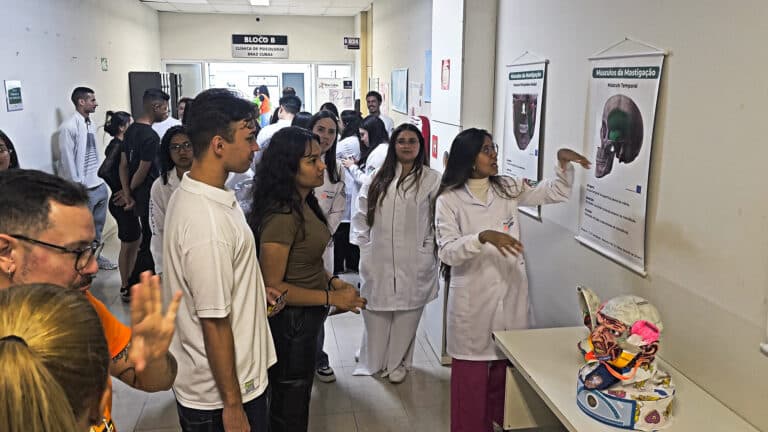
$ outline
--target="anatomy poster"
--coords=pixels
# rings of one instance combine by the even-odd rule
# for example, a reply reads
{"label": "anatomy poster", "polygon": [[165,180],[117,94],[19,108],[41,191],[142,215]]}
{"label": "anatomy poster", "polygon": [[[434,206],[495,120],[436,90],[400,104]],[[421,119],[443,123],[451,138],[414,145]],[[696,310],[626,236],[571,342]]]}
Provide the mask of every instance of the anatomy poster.
{"label": "anatomy poster", "polygon": [[[503,175],[527,179],[535,183],[541,180],[540,173],[543,137],[541,133],[546,71],[546,61],[535,63],[530,63],[519,65],[511,65],[507,67],[507,82],[506,97],[502,171]],[[541,217],[539,207],[520,207],[521,211],[537,218]]]}
{"label": "anatomy poster", "polygon": [[645,241],[648,180],[656,107],[664,57],[663,52],[657,55],[596,59],[592,60],[585,139],[587,156],[594,164],[586,177],[585,190],[581,197],[579,231],[576,238],[583,244],[640,274],[645,276]]}

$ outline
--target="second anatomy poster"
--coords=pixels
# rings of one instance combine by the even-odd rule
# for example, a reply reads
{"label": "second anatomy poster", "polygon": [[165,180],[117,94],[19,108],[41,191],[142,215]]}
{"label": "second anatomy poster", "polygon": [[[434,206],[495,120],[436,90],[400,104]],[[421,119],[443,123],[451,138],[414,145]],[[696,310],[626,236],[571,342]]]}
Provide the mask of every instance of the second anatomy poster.
{"label": "second anatomy poster", "polygon": [[645,250],[646,208],[650,160],[656,108],[664,55],[599,59],[593,60],[589,85],[589,100],[587,110],[586,155],[593,163],[593,168],[587,176],[581,203],[580,225],[577,240],[589,247],[641,274],[645,275]]}

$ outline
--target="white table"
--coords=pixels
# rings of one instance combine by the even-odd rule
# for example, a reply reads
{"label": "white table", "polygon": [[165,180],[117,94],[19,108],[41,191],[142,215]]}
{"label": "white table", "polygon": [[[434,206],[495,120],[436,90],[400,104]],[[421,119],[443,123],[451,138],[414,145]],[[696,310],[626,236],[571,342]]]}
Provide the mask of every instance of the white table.
{"label": "white table", "polygon": [[[625,431],[601,423],[585,415],[576,404],[577,371],[584,362],[577,348],[577,342],[586,336],[587,330],[582,327],[568,327],[564,328],[536,329],[494,332],[494,340],[520,373],[567,429],[572,432],[588,432]],[[699,432],[708,431],[739,432],[759,432],[755,428],[711,396],[678,371],[659,358],[660,367],[671,374],[676,387],[676,394],[673,404],[673,424],[664,432]]]}

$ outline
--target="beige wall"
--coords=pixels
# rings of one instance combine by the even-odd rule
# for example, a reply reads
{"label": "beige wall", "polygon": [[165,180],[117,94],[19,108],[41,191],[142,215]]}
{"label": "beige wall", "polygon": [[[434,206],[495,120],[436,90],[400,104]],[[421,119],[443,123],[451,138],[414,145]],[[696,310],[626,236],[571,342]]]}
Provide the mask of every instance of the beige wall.
{"label": "beige wall", "polygon": [[[381,82],[390,82],[392,69],[399,68],[408,68],[408,81],[425,83],[425,51],[431,49],[431,32],[432,2],[428,0],[379,0],[374,2],[371,12],[373,17],[371,32],[372,40],[372,64],[371,77],[379,77]],[[408,121],[408,117],[392,110],[390,105],[388,115],[393,118],[395,125]],[[367,108],[362,100],[361,109],[364,115],[367,115]],[[425,109],[429,109],[428,103]]]}
{"label": "beige wall", "polygon": [[[3,23],[0,28],[0,80],[21,80],[24,111],[7,113],[4,101],[0,102],[0,126],[14,141],[22,167],[52,171],[51,150],[52,138],[62,120],[75,112],[69,97],[74,87],[83,85],[94,89],[99,106],[93,117],[98,126],[102,126],[106,110],[129,110],[128,71],[160,71],[158,16],[157,12],[135,1],[115,0],[26,0],[2,2]],[[101,70],[100,57],[108,58],[109,69],[105,72]],[[98,130],[98,141],[102,136],[102,130]]]}
{"label": "beige wall", "polygon": [[[725,2],[692,0],[635,2],[549,0],[534,2],[516,0],[499,2],[496,76],[503,76],[504,66],[527,49],[550,59],[546,107],[545,177],[552,175],[552,162],[558,147],[567,145],[584,152],[585,111],[589,70],[588,56],[628,35],[671,50],[665,64],[657,113],[648,201],[647,278],[642,278],[577,243],[573,238],[577,228],[580,185],[567,205],[544,207],[542,224],[524,216],[522,223],[536,315],[541,326],[577,325],[579,318],[574,286],[582,284],[592,287],[604,298],[630,292],[648,298],[660,308],[665,324],[663,357],[758,428],[768,431],[768,360],[758,352],[758,344],[765,338],[768,283],[768,236],[765,232],[768,215],[764,175],[768,151],[758,131],[765,120],[765,70],[768,65],[768,53],[755,42],[768,40],[768,28],[761,22],[768,14],[768,4],[759,0],[741,2],[737,8]],[[495,136],[503,138],[504,80],[497,80],[495,95]]]}
{"label": "beige wall", "polygon": [[[197,14],[185,14],[160,12],[160,37],[161,57],[165,60],[232,60],[231,38],[232,34],[265,34],[288,35],[289,58],[269,60],[271,62],[355,62],[354,52],[343,47],[343,36],[355,36],[354,17],[262,16],[258,23],[254,15]],[[249,59],[235,59],[239,61],[249,61]]]}

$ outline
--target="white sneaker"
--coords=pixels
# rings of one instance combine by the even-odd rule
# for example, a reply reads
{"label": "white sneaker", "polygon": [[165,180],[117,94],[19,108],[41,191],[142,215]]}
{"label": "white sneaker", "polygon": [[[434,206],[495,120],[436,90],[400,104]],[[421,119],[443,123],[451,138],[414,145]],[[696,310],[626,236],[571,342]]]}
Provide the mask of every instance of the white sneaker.
{"label": "white sneaker", "polygon": [[402,383],[405,379],[407,375],[407,369],[402,365],[400,365],[388,375],[388,379],[390,383],[397,384]]}
{"label": "white sneaker", "polygon": [[334,370],[329,366],[317,369],[316,370],[316,374],[319,381],[326,383],[331,383],[336,381]]}

